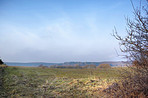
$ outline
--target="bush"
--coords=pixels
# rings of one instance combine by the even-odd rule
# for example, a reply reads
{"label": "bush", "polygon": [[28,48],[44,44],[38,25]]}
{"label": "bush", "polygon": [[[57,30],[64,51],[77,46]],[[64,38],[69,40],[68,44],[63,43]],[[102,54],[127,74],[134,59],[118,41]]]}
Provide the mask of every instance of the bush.
{"label": "bush", "polygon": [[4,68],[8,67],[8,66],[4,64],[0,64],[0,68]]}
{"label": "bush", "polygon": [[96,65],[86,65],[84,66],[83,67],[83,68],[90,69],[95,69],[96,67]]}
{"label": "bush", "polygon": [[[125,75],[122,80],[117,83],[114,83],[106,89],[103,91],[106,92],[107,95],[112,98],[148,98],[148,73],[145,72],[141,73],[133,73],[126,71],[126,74],[123,75]],[[141,71],[144,71],[142,68]]]}
{"label": "bush", "polygon": [[4,64],[4,63],[0,58],[0,64]]}
{"label": "bush", "polygon": [[[148,98],[148,8],[147,10],[148,4],[148,0],[146,0],[145,4],[143,4],[145,6],[142,6],[142,4],[141,3],[139,8],[138,6],[135,10],[135,7],[133,6],[134,11],[134,21],[129,19],[127,19],[127,27],[128,25],[127,32],[127,36],[123,38],[122,37],[118,35],[116,31],[114,35],[116,39],[120,41],[120,45],[123,46],[121,49],[122,52],[127,54],[126,55],[125,57],[126,57],[130,63],[128,67],[129,67],[130,70],[126,70],[124,74],[123,73],[123,78],[120,82],[116,83],[118,84],[117,86],[113,86],[105,90],[105,92],[109,93],[110,97],[116,98],[120,97],[121,98]],[[130,65],[132,64],[133,66]],[[133,5],[133,2],[132,4]]]}
{"label": "bush", "polygon": [[96,68],[100,68],[107,69],[111,68],[110,64],[101,64]]}
{"label": "bush", "polygon": [[42,65],[37,66],[39,67],[45,69],[43,68],[48,68],[48,66],[45,66],[41,64]]}

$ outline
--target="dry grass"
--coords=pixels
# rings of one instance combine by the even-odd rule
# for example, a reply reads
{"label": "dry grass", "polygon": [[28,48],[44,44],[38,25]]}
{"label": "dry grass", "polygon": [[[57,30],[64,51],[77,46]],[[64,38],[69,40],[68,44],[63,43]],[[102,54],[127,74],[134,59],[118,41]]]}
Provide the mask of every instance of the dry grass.
{"label": "dry grass", "polygon": [[109,97],[114,98],[120,98],[118,97],[123,98],[148,98],[148,72],[147,68],[144,68],[138,69],[135,67],[130,67],[130,69],[122,71],[125,73],[122,75],[122,79],[119,81],[115,83],[114,83],[106,89],[103,91],[107,93],[105,94],[108,94]]}
{"label": "dry grass", "polygon": [[48,68],[42,69],[44,68],[30,67],[9,67],[5,69],[4,84],[5,94],[3,94],[3,97],[24,97],[22,96],[29,97],[55,97],[62,97],[66,98],[75,97],[75,98],[80,97],[82,98],[87,97],[93,97],[106,96],[106,94],[101,92],[107,87],[107,86],[112,84],[114,82],[119,79],[119,74],[118,70],[121,68],[103,69],[54,69]]}

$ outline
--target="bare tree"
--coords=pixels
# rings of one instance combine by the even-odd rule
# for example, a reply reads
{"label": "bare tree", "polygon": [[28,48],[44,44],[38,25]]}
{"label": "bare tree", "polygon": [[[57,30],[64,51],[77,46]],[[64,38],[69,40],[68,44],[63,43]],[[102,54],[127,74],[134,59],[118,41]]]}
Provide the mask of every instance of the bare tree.
{"label": "bare tree", "polygon": [[147,0],[145,5],[143,6],[142,7],[140,3],[140,7],[136,8],[134,6],[132,2],[132,4],[134,11],[134,20],[132,20],[128,18],[127,19],[127,36],[123,38],[120,36],[118,34],[115,28],[115,33],[113,35],[116,39],[120,41],[120,45],[123,46],[121,49],[122,52],[126,53],[126,57],[127,57],[129,61],[136,65],[136,67],[144,67],[142,68],[148,67],[148,0]]}
{"label": "bare tree", "polygon": [[[134,19],[132,20],[128,18],[127,19],[127,36],[123,37],[119,36],[116,29],[113,35],[116,39],[120,41],[121,49],[122,52],[126,54],[125,56],[131,64],[130,63],[130,70],[128,69],[125,74],[124,72],[123,80],[119,81],[121,82],[116,84],[119,84],[114,86],[105,91],[109,92],[110,97],[115,97],[128,98],[148,98],[148,0],[146,0],[146,2],[142,7],[141,2],[139,7],[135,8],[131,0],[131,2],[133,7],[134,13],[133,11],[134,17]],[[131,66],[132,63],[133,66]]]}

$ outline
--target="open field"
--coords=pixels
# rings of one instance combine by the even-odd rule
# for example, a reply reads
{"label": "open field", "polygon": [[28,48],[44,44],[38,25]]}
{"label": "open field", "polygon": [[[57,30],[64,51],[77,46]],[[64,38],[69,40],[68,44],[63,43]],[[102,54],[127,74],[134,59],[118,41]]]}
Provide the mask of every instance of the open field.
{"label": "open field", "polygon": [[119,80],[120,76],[120,71],[118,71],[122,68],[116,67],[118,68],[104,69],[57,69],[33,67],[7,67],[4,72],[3,75],[3,87],[1,90],[1,96],[21,97],[25,96],[30,97],[59,97],[68,97],[66,98],[73,97],[75,98],[80,97],[98,97],[105,96],[102,90],[106,88],[114,82]]}

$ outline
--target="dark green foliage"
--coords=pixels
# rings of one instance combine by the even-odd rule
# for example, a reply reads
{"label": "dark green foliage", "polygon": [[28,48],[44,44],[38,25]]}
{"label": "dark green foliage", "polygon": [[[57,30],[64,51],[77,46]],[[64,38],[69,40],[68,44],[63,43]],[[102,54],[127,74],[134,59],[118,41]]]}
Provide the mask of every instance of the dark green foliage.
{"label": "dark green foliage", "polygon": [[7,66],[3,64],[4,65],[0,65],[0,97],[4,97],[8,95],[7,94],[4,84],[5,86],[5,81],[6,71],[5,70]]}
{"label": "dark green foliage", "polygon": [[0,64],[4,64],[4,63],[0,58]]}

